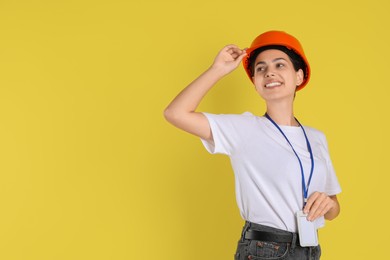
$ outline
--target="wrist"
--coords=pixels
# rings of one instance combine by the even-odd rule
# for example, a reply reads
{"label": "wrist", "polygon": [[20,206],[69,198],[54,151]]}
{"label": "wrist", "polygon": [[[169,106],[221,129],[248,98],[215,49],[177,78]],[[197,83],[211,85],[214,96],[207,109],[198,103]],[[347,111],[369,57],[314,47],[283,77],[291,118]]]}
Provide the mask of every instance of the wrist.
{"label": "wrist", "polygon": [[225,68],[218,66],[217,66],[213,64],[214,65],[211,65],[207,71],[219,79],[224,77],[225,76],[229,73]]}

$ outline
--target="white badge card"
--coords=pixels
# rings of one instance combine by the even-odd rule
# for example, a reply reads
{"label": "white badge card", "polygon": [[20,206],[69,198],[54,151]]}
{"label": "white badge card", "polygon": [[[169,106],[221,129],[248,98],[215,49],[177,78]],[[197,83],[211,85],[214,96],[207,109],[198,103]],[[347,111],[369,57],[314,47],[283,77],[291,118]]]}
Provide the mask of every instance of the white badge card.
{"label": "white badge card", "polygon": [[312,222],[307,220],[307,214],[304,214],[303,211],[300,211],[296,213],[298,229],[300,245],[303,247],[313,246],[317,246],[318,244],[318,239],[317,230],[315,226],[315,222]]}

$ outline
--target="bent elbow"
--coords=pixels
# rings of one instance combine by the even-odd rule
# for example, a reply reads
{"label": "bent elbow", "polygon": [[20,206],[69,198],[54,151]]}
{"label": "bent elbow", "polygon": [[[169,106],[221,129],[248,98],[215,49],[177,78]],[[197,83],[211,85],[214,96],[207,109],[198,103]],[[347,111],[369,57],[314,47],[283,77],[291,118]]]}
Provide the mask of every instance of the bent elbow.
{"label": "bent elbow", "polygon": [[169,123],[173,124],[174,121],[175,123],[175,118],[177,118],[177,116],[174,110],[173,110],[169,107],[167,107],[164,111],[163,113],[164,117]]}

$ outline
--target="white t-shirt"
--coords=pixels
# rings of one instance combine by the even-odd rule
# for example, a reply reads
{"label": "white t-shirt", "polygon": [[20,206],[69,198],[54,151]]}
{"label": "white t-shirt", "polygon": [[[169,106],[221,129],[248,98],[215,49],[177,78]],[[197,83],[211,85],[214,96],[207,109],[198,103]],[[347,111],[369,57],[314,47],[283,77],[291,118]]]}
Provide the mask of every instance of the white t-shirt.
{"label": "white t-shirt", "polygon": [[[229,155],[235,176],[236,199],[242,218],[248,221],[292,232],[297,232],[295,213],[303,208],[303,199],[301,170],[298,160],[291,147],[277,128],[266,117],[259,117],[247,112],[240,115],[220,115],[204,113],[209,122],[213,136],[214,144],[202,140],[203,144],[210,153],[214,154],[218,153]],[[304,126],[308,138],[313,152],[315,165],[313,175],[308,193],[308,197],[315,191],[324,192],[330,195],[337,195],[341,190],[328,151],[326,139],[323,133],[310,127]],[[305,137],[301,128],[292,126],[280,126],[299,156],[303,166],[306,184],[310,174],[311,164],[310,155],[308,151]],[[317,228],[325,225],[323,216],[316,221]]]}

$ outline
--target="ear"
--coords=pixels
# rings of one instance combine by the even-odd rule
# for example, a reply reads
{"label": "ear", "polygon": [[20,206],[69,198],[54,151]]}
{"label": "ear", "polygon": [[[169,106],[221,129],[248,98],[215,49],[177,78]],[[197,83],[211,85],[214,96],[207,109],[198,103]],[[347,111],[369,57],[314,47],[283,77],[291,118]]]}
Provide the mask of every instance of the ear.
{"label": "ear", "polygon": [[300,69],[296,72],[297,82],[297,86],[300,86],[302,83],[304,79],[304,74],[302,69]]}

